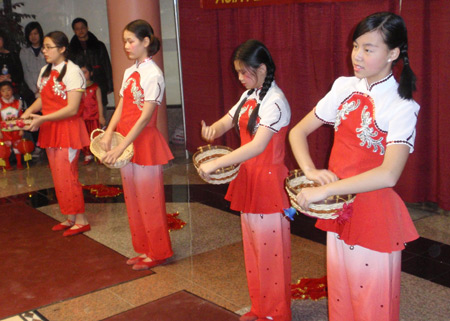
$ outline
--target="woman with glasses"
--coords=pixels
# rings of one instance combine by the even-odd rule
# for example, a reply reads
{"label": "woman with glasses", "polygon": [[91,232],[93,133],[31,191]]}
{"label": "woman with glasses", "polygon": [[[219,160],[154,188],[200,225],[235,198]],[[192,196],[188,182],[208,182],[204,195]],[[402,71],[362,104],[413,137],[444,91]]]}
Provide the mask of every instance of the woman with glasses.
{"label": "woman with glasses", "polygon": [[[42,49],[47,65],[42,68],[38,81],[40,96],[24,113],[23,118],[32,117],[32,122],[27,130],[34,131],[40,129],[38,145],[46,150],[52,174],[59,206],[62,214],[66,215],[67,219],[53,227],[54,232],[65,230],[63,236],[75,235],[90,230],[90,226],[84,214],[84,202],[81,184],[78,179],[78,157],[82,148],[89,145],[89,139],[86,128],[79,109],[80,103],[86,84],[83,74],[79,67],[67,59],[69,42],[67,36],[58,30],[45,35]],[[38,111],[42,111],[42,115],[36,115]]]}

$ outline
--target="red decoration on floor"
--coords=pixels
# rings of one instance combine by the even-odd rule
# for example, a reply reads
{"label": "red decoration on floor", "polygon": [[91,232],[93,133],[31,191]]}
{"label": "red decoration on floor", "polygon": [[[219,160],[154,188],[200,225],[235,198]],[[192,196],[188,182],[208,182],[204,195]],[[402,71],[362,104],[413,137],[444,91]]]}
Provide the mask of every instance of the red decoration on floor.
{"label": "red decoration on floor", "polygon": [[123,193],[123,191],[121,188],[109,186],[101,184],[96,184],[92,185],[83,185],[83,189],[89,190],[91,194],[92,194],[99,198],[108,197],[115,197]]}
{"label": "red decoration on floor", "polygon": [[180,214],[179,213],[178,211],[174,213],[169,213],[165,214],[167,215],[169,231],[178,230],[182,228],[186,225],[186,222],[176,217]]}
{"label": "red decoration on floor", "polygon": [[305,300],[307,299],[316,300],[322,299],[327,297],[327,278],[326,276],[323,277],[314,279],[314,278],[300,278],[296,284],[291,284],[291,293],[292,299]]}

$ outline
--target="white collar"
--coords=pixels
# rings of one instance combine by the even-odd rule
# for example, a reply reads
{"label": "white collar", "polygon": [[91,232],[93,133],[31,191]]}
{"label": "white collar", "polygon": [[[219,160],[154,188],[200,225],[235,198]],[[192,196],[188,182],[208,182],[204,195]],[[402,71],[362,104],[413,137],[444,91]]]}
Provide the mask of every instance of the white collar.
{"label": "white collar", "polygon": [[395,82],[395,77],[394,79],[392,71],[389,75],[380,80],[375,82],[370,85],[368,83],[367,78],[364,78],[365,83],[368,91],[372,91],[373,88],[377,86],[377,88],[382,87],[381,84],[387,83],[391,82],[389,80],[392,78]]}
{"label": "white collar", "polygon": [[141,62],[140,62],[136,60],[136,68],[140,68],[138,67],[152,60],[152,56],[151,56],[146,58]]}

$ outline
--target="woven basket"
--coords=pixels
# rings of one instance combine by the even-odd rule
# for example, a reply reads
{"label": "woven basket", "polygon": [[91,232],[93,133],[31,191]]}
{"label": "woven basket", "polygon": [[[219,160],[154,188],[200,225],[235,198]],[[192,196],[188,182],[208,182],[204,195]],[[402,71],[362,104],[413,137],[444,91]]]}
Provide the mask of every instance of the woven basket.
{"label": "woven basket", "polygon": [[[106,152],[100,145],[100,141],[104,135],[104,131],[100,129],[95,129],[91,134],[90,150],[98,159],[102,159]],[[133,155],[133,145],[131,142],[127,147],[120,157],[116,161],[114,164],[110,164],[102,163],[109,168],[119,168],[123,167],[128,164],[131,159]],[[111,149],[117,146],[125,138],[120,133],[114,132],[112,137],[111,144]],[[95,137],[93,137],[95,132],[101,132]]]}
{"label": "woven basket", "polygon": [[24,127],[28,126],[32,123],[32,118],[30,117],[25,119],[21,118],[11,118],[0,122],[0,127],[1,131],[15,131],[24,130]]}
{"label": "woven basket", "polygon": [[321,202],[311,203],[308,209],[301,208],[297,201],[296,197],[302,188],[319,186],[319,184],[307,179],[301,170],[297,170],[290,171],[289,175],[285,180],[285,188],[289,196],[291,205],[300,212],[308,216],[323,219],[335,219],[339,217],[341,211],[344,207],[345,204],[351,204],[354,200],[355,196],[354,194],[344,195],[337,195],[331,196]]}
{"label": "woven basket", "polygon": [[[230,153],[233,151],[231,148],[224,146],[215,146],[208,145],[199,147],[197,152],[193,156],[193,162],[197,172],[201,164],[215,159]],[[215,184],[215,185],[228,183],[236,177],[239,170],[240,164],[233,165],[223,168],[218,168],[215,172],[210,174],[208,179],[201,178],[211,184]]]}

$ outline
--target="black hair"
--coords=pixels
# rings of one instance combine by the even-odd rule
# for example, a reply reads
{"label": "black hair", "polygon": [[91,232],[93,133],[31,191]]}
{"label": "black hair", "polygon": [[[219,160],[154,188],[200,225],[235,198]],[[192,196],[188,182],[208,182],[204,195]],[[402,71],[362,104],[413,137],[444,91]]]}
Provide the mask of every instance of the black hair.
{"label": "black hair", "polygon": [[91,64],[85,59],[81,59],[77,64],[80,68],[84,68],[83,67],[87,69],[90,73],[93,73],[94,70],[92,64]]}
{"label": "black hair", "polygon": [[399,48],[400,52],[399,56],[393,63],[394,66],[400,59],[403,59],[403,67],[399,83],[398,92],[400,96],[405,99],[412,99],[412,94],[416,89],[416,77],[410,66],[408,55],[408,43],[406,26],[403,18],[393,13],[387,12],[378,12],[367,17],[358,24],[353,34],[353,41],[365,33],[373,31],[378,31],[381,35],[385,43],[390,50],[397,48]]}
{"label": "black hair", "polygon": [[13,91],[14,89],[12,83],[9,81],[2,81],[4,82],[0,82],[0,89],[5,86],[9,86]]}
{"label": "black hair", "polygon": [[153,29],[149,23],[144,20],[139,19],[133,21],[129,23],[125,26],[124,31],[126,30],[134,33],[137,38],[142,42],[148,36],[150,43],[147,49],[148,56],[152,56],[156,54],[160,49],[161,44],[159,38],[154,35]]}
{"label": "black hair", "polygon": [[3,48],[7,48],[8,41],[8,37],[7,39],[6,35],[3,30],[0,30],[0,38],[4,39],[3,40]]}
{"label": "black hair", "polygon": [[[69,46],[69,42],[67,37],[63,32],[59,31],[54,31],[47,34],[46,34],[44,38],[48,37],[49,38],[53,41],[56,47],[60,48],[64,47],[65,49],[64,53],[63,54],[65,58],[65,64],[61,71],[61,72],[56,80],[59,82],[61,82],[66,72],[67,68],[68,54]],[[49,63],[42,76],[43,77],[47,77],[51,74],[52,65],[53,64]]]}
{"label": "black hair", "polygon": [[29,47],[32,45],[29,39],[30,33],[34,30],[36,29],[38,31],[40,39],[40,46],[42,47],[44,37],[43,32],[43,30],[40,24],[36,21],[31,21],[33,22],[28,23],[25,28],[25,37],[28,48]]}
{"label": "black hair", "polygon": [[72,28],[74,31],[75,24],[81,22],[87,27],[88,27],[88,23],[87,22],[84,18],[78,17],[76,18],[72,21]]}
{"label": "black hair", "polygon": [[[254,131],[260,105],[271,86],[273,81],[276,68],[270,53],[266,46],[258,40],[250,39],[238,46],[233,56],[233,61],[237,61],[243,64],[251,72],[255,73],[257,68],[264,64],[266,67],[266,76],[259,94],[259,100],[250,117],[247,127],[247,130],[252,136]],[[239,123],[240,110],[248,98],[256,89],[250,89],[247,94],[247,95],[240,103],[234,115],[233,122],[235,129],[239,132]]]}

